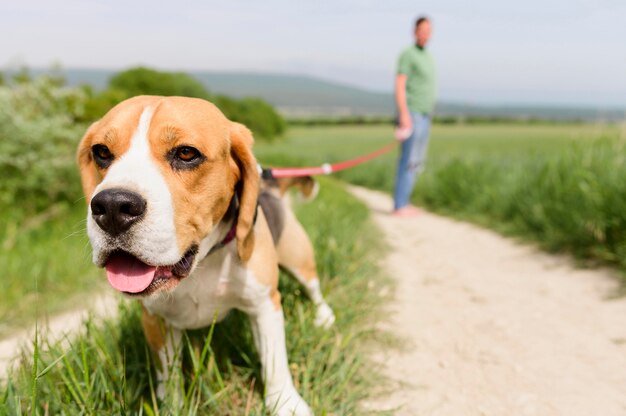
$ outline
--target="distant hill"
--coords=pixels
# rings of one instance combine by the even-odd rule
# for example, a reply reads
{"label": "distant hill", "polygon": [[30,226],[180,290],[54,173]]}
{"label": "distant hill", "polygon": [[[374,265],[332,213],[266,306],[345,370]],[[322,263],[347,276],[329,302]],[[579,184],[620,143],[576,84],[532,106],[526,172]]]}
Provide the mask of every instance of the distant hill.
{"label": "distant hill", "polygon": [[[289,118],[364,116],[393,116],[395,107],[392,94],[369,91],[317,78],[298,75],[239,72],[187,71],[204,83],[212,93],[227,95],[237,98],[246,97],[260,97],[274,105],[285,116]],[[495,105],[488,106],[441,102],[437,108],[437,115],[456,117],[484,117],[526,119],[603,121],[614,121],[625,120],[626,109],[601,109],[580,107]],[[99,89],[106,87],[108,80],[117,70],[65,69],[63,73],[69,85],[89,84]],[[36,70],[35,73],[41,73],[46,71]]]}
{"label": "distant hill", "polygon": [[192,73],[213,91],[237,97],[248,96],[257,96],[263,98],[273,104],[283,113],[288,116],[331,115],[339,116],[362,115],[392,115],[394,111],[393,97],[389,94],[368,91],[306,76],[274,74],[245,73],[201,72]]}
{"label": "distant hill", "polygon": [[[210,92],[239,98],[244,97],[260,97],[274,105],[284,115],[290,117],[368,115],[392,115],[394,111],[393,98],[390,94],[371,92],[310,77],[294,75],[234,72],[203,72],[190,71],[189,73],[205,84]],[[63,73],[69,85],[89,84],[99,89],[104,88],[115,71],[105,70],[65,69]]]}
{"label": "distant hill", "polygon": [[443,103],[438,106],[437,114],[441,116],[471,118],[471,117],[500,119],[531,120],[562,121],[583,121],[620,122],[626,120],[626,109],[612,108],[574,107],[539,105],[535,106],[521,105],[485,106],[471,104],[463,105],[456,103]]}

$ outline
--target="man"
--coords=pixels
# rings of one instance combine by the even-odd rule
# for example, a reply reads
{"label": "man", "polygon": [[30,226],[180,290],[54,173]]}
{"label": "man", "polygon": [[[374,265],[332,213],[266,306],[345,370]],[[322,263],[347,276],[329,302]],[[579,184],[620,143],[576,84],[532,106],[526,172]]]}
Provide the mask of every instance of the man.
{"label": "man", "polygon": [[426,17],[421,17],[416,20],[415,31],[415,44],[405,49],[399,57],[395,85],[395,97],[398,113],[398,128],[396,132],[397,139],[402,141],[400,156],[398,163],[394,197],[394,216],[415,216],[418,212],[417,208],[410,204],[410,198],[417,175],[423,170],[429,135],[432,114],[435,104],[435,73],[434,60],[425,47],[431,37],[431,21]]}

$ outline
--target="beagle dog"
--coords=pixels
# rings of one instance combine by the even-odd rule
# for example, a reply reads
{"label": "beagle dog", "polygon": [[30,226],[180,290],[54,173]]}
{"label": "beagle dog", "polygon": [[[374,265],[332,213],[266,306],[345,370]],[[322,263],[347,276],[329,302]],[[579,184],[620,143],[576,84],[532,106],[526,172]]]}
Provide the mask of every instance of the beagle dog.
{"label": "beagle dog", "polygon": [[[80,143],[77,155],[83,188],[88,206],[87,231],[92,246],[94,264],[105,269],[111,287],[126,295],[140,300],[143,306],[142,323],[148,344],[160,359],[157,393],[162,399],[171,367],[175,363],[182,330],[206,327],[223,318],[235,307],[249,316],[255,342],[262,366],[266,406],[277,415],[312,415],[311,410],[295,389],[289,370],[285,344],[284,321],[278,284],[279,265],[296,277],[304,286],[317,308],[315,324],[330,327],[336,317],[322,297],[311,242],[292,212],[283,204],[281,198],[290,184],[284,181],[269,181],[262,192],[257,163],[251,151],[253,137],[247,128],[226,118],[213,104],[201,99],[178,97],[139,96],[120,103],[90,127]],[[310,188],[310,183],[297,182],[296,186]]]}

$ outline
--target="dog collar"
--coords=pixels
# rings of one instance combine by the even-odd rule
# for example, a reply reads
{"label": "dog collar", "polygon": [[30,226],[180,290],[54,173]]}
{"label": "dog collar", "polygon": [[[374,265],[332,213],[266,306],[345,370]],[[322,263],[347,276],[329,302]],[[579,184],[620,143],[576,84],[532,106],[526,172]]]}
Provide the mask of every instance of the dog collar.
{"label": "dog collar", "polygon": [[[231,207],[235,207],[228,210],[233,212],[232,216],[233,218],[231,227],[225,237],[221,241],[211,248],[207,254],[207,256],[218,250],[222,248],[234,240],[236,236],[237,221],[239,210],[239,203],[238,198],[235,194],[231,203]],[[256,224],[258,213],[258,200],[253,221],[253,224]]]}
{"label": "dog collar", "polygon": [[237,217],[235,216],[231,227],[229,231],[224,238],[218,245],[218,246],[222,247],[226,245],[232,241],[235,237],[236,235]]}
{"label": "dog collar", "polygon": [[232,241],[236,236],[236,231],[238,212],[239,210],[237,197],[235,196],[232,200],[229,208],[225,217],[232,216],[232,224],[228,232],[222,240],[218,243],[213,246],[208,252],[206,256],[210,255],[216,251],[222,248]]}

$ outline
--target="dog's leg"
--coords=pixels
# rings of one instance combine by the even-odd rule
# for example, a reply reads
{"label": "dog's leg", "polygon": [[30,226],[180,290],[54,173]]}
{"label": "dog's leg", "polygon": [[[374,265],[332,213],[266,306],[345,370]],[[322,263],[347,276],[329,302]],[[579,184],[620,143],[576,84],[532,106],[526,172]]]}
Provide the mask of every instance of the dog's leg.
{"label": "dog's leg", "polygon": [[312,412],[306,403],[296,391],[289,370],[285,343],[284,320],[283,313],[280,302],[280,295],[276,290],[266,301],[249,313],[254,338],[262,366],[262,373],[265,384],[266,397],[265,399],[266,405],[273,415],[284,416],[311,416]]}
{"label": "dog's leg", "polygon": [[171,384],[174,394],[168,396],[168,402],[175,403],[180,400],[184,396],[180,393],[183,386],[180,377],[180,347],[182,336],[181,330],[168,326],[165,321],[156,315],[150,314],[143,306],[142,323],[145,336],[148,344],[155,357],[157,372],[157,397],[161,400],[165,399],[166,387]]}
{"label": "dog's leg", "polygon": [[335,316],[332,310],[323,297],[321,290],[319,278],[317,276],[316,270],[315,266],[311,267],[301,266],[292,268],[287,267],[288,271],[303,285],[308,296],[316,307],[316,316],[314,322],[315,325],[319,327],[330,328],[335,321]]}
{"label": "dog's leg", "polygon": [[277,245],[277,252],[280,265],[295,277],[304,287],[305,291],[316,307],[316,315],[314,324],[319,327],[328,328],[332,326],[335,320],[335,316],[332,310],[323,297],[317,272],[313,247],[311,242],[303,227],[297,220],[291,211],[286,211],[286,224],[284,232]]}

